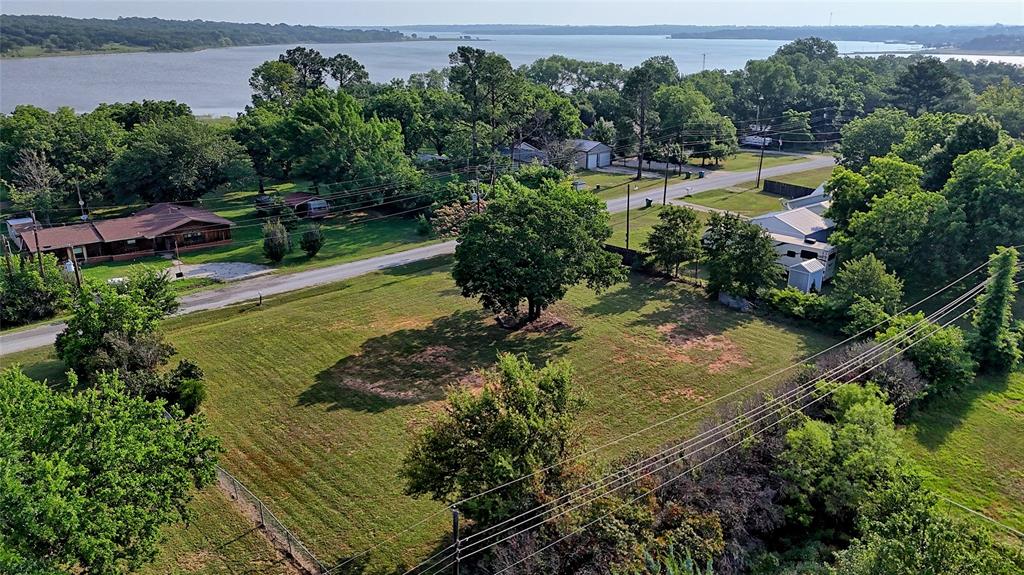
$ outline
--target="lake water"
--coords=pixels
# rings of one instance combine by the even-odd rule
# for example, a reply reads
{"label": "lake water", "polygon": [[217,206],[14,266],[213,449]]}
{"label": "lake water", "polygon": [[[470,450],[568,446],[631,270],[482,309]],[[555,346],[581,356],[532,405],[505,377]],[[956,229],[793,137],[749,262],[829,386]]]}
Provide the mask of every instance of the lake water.
{"label": "lake water", "polygon": [[[32,104],[51,110],[64,106],[87,112],[100,103],[152,99],[171,99],[189,104],[196,115],[233,116],[251,100],[248,79],[252,69],[264,61],[274,59],[291,45],[242,47],[179,53],[141,53],[0,60],[0,111],[9,112],[20,104]],[[654,55],[670,55],[684,74],[701,70],[706,54],[706,68],[741,69],[748,60],[767,57],[785,42],[766,40],[676,40],[655,36],[603,36],[497,35],[486,39],[362,44],[307,44],[328,56],[345,52],[364,64],[373,80],[380,82],[448,65],[448,55],[459,44],[470,44],[503,54],[516,66],[555,54],[581,59],[621,63],[629,68]],[[883,52],[889,50],[915,50],[918,46],[869,42],[836,42],[841,52]]]}

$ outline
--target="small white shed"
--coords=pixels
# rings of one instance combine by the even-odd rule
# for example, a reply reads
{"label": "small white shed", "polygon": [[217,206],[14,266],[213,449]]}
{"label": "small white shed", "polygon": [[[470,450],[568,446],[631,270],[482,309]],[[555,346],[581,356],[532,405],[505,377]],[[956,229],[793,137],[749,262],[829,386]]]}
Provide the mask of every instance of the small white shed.
{"label": "small white shed", "polygon": [[809,259],[793,265],[788,268],[788,285],[795,287],[805,293],[813,291],[820,292],[824,278],[824,274],[826,267],[824,263],[817,259]]}

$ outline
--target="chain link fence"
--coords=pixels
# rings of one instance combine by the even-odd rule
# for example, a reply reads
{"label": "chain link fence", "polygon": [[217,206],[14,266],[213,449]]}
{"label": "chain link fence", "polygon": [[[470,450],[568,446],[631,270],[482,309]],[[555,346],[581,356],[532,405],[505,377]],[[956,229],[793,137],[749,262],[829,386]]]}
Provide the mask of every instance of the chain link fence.
{"label": "chain link fence", "polygon": [[317,575],[324,573],[326,569],[316,556],[292,533],[284,525],[271,511],[260,498],[255,495],[240,481],[224,469],[218,465],[217,470],[218,484],[234,501],[238,503],[252,520],[264,530],[266,536],[274,546],[308,572]]}

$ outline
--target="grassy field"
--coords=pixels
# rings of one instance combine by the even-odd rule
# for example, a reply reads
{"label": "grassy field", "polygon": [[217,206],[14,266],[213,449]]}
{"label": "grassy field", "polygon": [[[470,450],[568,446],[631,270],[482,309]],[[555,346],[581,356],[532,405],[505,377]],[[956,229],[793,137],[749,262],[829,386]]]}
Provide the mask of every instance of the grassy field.
{"label": "grassy field", "polygon": [[686,197],[684,201],[708,207],[725,210],[747,216],[754,216],[783,209],[782,197],[764,193],[754,186],[754,182],[748,182],[735,186],[707,191]]}
{"label": "grassy field", "polygon": [[[638,195],[646,195],[660,200],[664,185],[664,178],[647,178],[637,181],[634,176],[623,174],[616,174],[592,171],[588,171],[577,174],[577,178],[587,183],[587,189],[594,192],[600,197],[606,200],[627,196],[626,184],[633,185],[631,193]],[[669,186],[685,180],[684,176],[669,176]]]}
{"label": "grassy field", "polygon": [[[832,342],[811,331],[771,323],[707,303],[701,293],[675,283],[637,277],[600,295],[575,287],[534,327],[516,332],[503,331],[474,301],[462,298],[449,277],[449,260],[440,259],[368,275],[345,282],[272,298],[261,307],[239,306],[167,320],[164,331],[182,355],[196,360],[208,377],[209,398],[203,406],[227,450],[222,464],[246,483],[326,562],[331,563],[378,542],[387,541],[372,558],[370,572],[380,572],[425,556],[446,535],[449,519],[441,504],[404,496],[397,470],[413,434],[436,413],[446,385],[476,383],[474,371],[492,365],[498,351],[526,353],[534,362],[562,358],[572,361],[587,404],[582,420],[588,443],[595,445],[704,402]],[[650,448],[691,431],[699,416],[679,420],[600,454],[603,462],[637,448]],[[34,377],[60,378],[61,364],[45,349],[3,358],[3,363],[22,362]],[[439,515],[395,541],[383,539],[433,512]],[[215,534],[230,531],[219,524],[207,527]],[[191,543],[172,542],[176,550]]]}
{"label": "grassy field", "polygon": [[[630,249],[642,249],[642,245],[653,227],[659,221],[659,215],[663,208],[660,204],[656,204],[649,208],[634,209],[629,212],[630,226]],[[613,228],[613,234],[607,243],[625,248],[625,230],[626,212],[617,212],[610,215],[610,222]],[[697,212],[698,217],[703,221],[707,220],[708,214],[701,212]]]}
{"label": "grassy field", "polygon": [[931,486],[954,501],[984,513],[1019,530],[1024,530],[1024,373],[1019,372],[1014,374],[979,378],[975,386],[956,396],[939,399],[929,404],[901,432],[902,444],[926,475]]}
{"label": "grassy field", "polygon": [[241,573],[265,575],[297,575],[297,571],[277,552],[251,520],[242,516],[227,496],[216,487],[209,487],[197,495],[190,506],[194,519],[187,525],[175,525],[165,531],[166,543],[162,546],[156,562],[138,572],[142,575],[188,574],[193,575],[232,575]]}
{"label": "grassy field", "polygon": [[[727,159],[718,166],[716,166],[710,163],[705,166],[701,166],[698,160],[693,165],[694,168],[707,170],[714,169],[718,169],[728,171],[745,171],[756,170],[758,166],[760,156],[758,152],[746,151],[740,151],[735,155]],[[776,155],[766,153],[764,157],[763,168],[793,164],[807,161],[804,156]]]}
{"label": "grassy field", "polygon": [[816,188],[828,179],[834,169],[834,166],[820,168],[771,177],[771,180],[812,188]]}

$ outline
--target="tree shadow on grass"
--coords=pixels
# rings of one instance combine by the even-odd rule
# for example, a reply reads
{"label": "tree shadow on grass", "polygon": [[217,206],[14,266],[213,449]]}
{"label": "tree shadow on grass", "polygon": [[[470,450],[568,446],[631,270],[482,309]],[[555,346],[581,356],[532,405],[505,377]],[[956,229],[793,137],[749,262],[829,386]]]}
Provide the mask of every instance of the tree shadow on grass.
{"label": "tree shadow on grass", "polygon": [[383,411],[399,405],[443,399],[447,386],[454,384],[479,384],[474,372],[493,365],[499,352],[522,353],[538,364],[563,354],[567,345],[578,338],[578,329],[563,324],[546,330],[525,329],[518,331],[510,331],[500,328],[488,314],[479,310],[457,312],[436,319],[424,328],[403,329],[365,341],[358,352],[342,359],[333,366],[318,373],[314,384],[299,395],[298,405],[328,404],[328,409],[347,409],[372,412]]}
{"label": "tree shadow on grass", "polygon": [[661,299],[665,297],[665,291],[670,284],[669,280],[645,275],[638,273],[630,273],[625,283],[614,286],[610,289],[597,295],[597,301],[583,309],[584,313],[595,315],[615,315],[630,312],[639,312],[650,300]]}
{"label": "tree shadow on grass", "polygon": [[1007,390],[1012,374],[1007,373],[979,376],[972,385],[959,393],[926,401],[911,419],[911,423],[915,425],[915,438],[919,443],[930,451],[934,451],[944,445],[949,435],[963,424],[975,402],[985,395],[1002,393]]}

